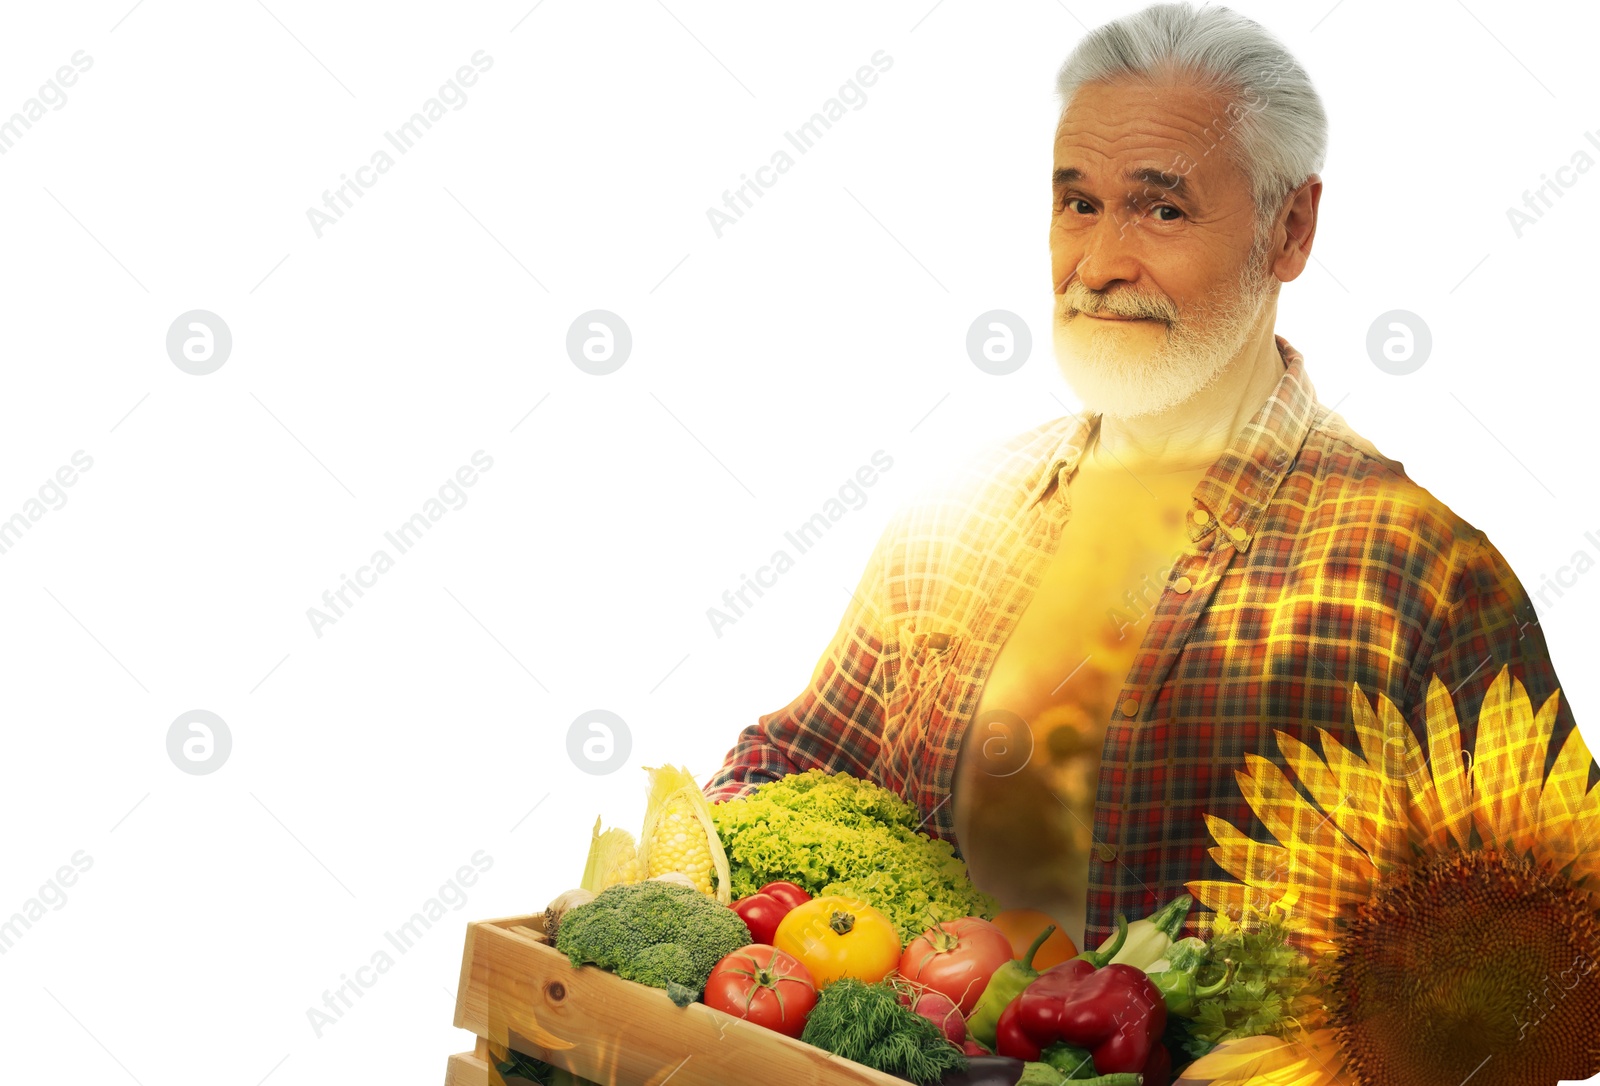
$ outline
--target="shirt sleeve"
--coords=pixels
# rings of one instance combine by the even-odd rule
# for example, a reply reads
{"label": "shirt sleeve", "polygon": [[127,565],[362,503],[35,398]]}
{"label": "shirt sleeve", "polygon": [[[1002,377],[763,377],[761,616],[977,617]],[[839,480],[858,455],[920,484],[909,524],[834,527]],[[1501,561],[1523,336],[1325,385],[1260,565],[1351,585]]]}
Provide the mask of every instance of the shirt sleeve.
{"label": "shirt sleeve", "polygon": [[[1426,664],[1413,679],[1414,700],[1407,716],[1417,736],[1426,738],[1425,710],[1428,685],[1435,674],[1451,693],[1462,732],[1462,750],[1475,750],[1477,719],[1486,693],[1503,667],[1509,666],[1511,678],[1521,682],[1536,713],[1549,697],[1558,693],[1557,712],[1545,758],[1544,777],[1548,777],[1561,748],[1576,725],[1568,692],[1561,687],[1536,613],[1522,585],[1500,552],[1481,532],[1463,540],[1452,558],[1443,615],[1437,626],[1440,631]],[[1593,787],[1600,775],[1600,768],[1591,757],[1587,787]]]}
{"label": "shirt sleeve", "polygon": [[883,662],[887,620],[886,576],[904,511],[885,528],[849,601],[834,636],[819,659],[804,690],[785,707],[762,717],[742,731],[720,769],[702,789],[714,803],[741,796],[760,784],[816,767],[874,780],[884,725]]}

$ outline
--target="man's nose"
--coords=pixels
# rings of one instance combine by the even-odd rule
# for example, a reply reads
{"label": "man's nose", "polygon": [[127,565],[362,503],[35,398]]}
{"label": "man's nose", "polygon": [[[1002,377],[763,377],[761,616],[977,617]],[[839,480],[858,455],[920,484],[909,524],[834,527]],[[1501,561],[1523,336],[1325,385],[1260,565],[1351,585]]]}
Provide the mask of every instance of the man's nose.
{"label": "man's nose", "polygon": [[1076,267],[1069,267],[1057,282],[1056,293],[1062,293],[1073,274],[1088,289],[1101,292],[1119,280],[1133,281],[1138,275],[1138,266],[1131,239],[1127,237],[1123,224],[1117,217],[1104,213],[1087,233]]}

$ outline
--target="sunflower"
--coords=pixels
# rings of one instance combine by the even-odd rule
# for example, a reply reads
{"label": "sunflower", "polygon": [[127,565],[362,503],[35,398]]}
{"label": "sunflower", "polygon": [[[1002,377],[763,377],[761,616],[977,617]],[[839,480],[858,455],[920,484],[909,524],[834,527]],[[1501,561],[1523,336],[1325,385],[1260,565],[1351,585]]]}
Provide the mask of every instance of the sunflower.
{"label": "sunflower", "polygon": [[1443,1086],[1552,1086],[1561,1079],[1585,1080],[1600,1070],[1600,788],[1584,792],[1592,757],[1578,729],[1572,728],[1546,780],[1543,772],[1558,707],[1559,690],[1535,713],[1523,686],[1503,667],[1483,697],[1471,756],[1463,757],[1461,730],[1449,694],[1435,675],[1426,702],[1426,753],[1395,706],[1380,694],[1377,712],[1354,685],[1351,708],[1359,755],[1319,728],[1322,753],[1277,730],[1278,748],[1310,798],[1303,797],[1274,763],[1253,753],[1236,775],[1246,800],[1277,843],[1254,841],[1224,820],[1207,816],[1216,863],[1238,881],[1191,881],[1186,888],[1215,915],[1280,911],[1326,983],[1321,1009],[1288,1038],[1263,1036],[1225,1042],[1188,1067],[1174,1086],[1254,1083],[1263,1086]]}

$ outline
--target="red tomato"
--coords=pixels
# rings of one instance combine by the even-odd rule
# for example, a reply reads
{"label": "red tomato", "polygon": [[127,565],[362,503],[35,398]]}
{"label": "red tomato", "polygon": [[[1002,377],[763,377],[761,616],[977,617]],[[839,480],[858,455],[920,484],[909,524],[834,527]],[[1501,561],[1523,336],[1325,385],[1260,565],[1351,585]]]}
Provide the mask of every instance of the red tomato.
{"label": "red tomato", "polygon": [[798,960],[769,945],[754,944],[735,951],[721,959],[712,970],[704,990],[703,1000],[706,1005],[794,1038],[799,1038],[817,998],[816,988],[809,972]]}
{"label": "red tomato", "polygon": [[744,920],[752,935],[752,943],[772,945],[778,925],[791,909],[778,899],[765,893],[758,892],[733,903],[731,907]]}
{"label": "red tomato", "polygon": [[958,1006],[963,1016],[969,1015],[983,993],[993,973],[1002,965],[1013,960],[1011,940],[995,925],[975,916],[937,924],[906,946],[897,970],[909,980],[943,994]]}
{"label": "red tomato", "polygon": [[776,898],[791,909],[810,900],[811,896],[801,887],[793,882],[783,881],[777,881],[766,884],[757,893],[766,894]]}

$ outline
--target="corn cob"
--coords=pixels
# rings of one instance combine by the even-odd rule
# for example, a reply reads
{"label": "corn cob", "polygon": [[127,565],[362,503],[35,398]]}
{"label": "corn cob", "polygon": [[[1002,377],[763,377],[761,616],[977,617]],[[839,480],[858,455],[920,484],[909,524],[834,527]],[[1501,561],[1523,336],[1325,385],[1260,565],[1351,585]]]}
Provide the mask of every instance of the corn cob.
{"label": "corn cob", "polygon": [[647,769],[651,783],[645,823],[639,845],[644,877],[649,878],[672,872],[682,872],[702,892],[725,904],[731,902],[730,875],[727,857],[716,831],[708,801],[690,773],[683,768],[664,766]]}

